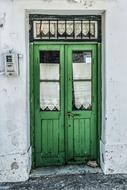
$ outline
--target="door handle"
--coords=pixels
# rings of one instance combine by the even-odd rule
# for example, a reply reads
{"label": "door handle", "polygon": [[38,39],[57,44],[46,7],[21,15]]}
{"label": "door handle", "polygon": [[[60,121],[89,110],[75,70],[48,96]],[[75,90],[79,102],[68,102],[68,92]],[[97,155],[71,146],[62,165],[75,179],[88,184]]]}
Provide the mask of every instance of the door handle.
{"label": "door handle", "polygon": [[71,117],[69,116],[73,117],[73,113],[69,112],[68,111],[67,116]]}

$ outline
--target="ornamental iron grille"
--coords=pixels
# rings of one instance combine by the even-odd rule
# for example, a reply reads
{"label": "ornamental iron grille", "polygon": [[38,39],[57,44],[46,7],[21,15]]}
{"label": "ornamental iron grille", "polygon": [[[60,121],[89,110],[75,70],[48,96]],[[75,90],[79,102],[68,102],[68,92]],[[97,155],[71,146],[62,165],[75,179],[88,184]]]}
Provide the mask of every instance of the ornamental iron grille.
{"label": "ornamental iron grille", "polygon": [[101,41],[101,16],[85,16],[81,15],[77,16],[59,16],[39,15],[30,15],[30,41],[50,41],[55,40],[59,41],[64,40],[71,41],[69,40],[82,41]]}

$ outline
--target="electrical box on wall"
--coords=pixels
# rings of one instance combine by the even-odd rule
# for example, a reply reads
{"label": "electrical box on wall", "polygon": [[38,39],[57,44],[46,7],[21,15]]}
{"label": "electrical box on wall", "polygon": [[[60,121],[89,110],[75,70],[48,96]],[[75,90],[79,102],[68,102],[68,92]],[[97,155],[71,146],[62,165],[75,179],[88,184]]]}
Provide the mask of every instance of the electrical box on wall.
{"label": "electrical box on wall", "polygon": [[19,74],[19,61],[18,54],[14,52],[13,53],[11,52],[4,54],[5,66],[5,75],[8,76],[18,76]]}

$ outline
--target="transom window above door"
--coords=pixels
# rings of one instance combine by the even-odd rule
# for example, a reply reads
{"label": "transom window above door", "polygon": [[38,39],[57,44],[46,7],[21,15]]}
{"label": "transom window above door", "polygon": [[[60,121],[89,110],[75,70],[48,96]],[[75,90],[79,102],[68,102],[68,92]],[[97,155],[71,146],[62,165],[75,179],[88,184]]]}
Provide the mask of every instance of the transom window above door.
{"label": "transom window above door", "polygon": [[96,41],[100,41],[101,27],[101,17],[99,16],[86,16],[82,15],[76,16],[60,16],[34,15],[30,15],[30,37],[31,41],[38,40],[71,40]]}

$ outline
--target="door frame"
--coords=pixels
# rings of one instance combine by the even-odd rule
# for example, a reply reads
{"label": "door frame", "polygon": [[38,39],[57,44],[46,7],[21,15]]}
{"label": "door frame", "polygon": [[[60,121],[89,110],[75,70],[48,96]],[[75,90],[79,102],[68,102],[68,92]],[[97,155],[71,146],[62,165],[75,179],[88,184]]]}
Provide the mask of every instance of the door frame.
{"label": "door frame", "polygon": [[35,139],[34,135],[35,135],[34,131],[35,125],[35,115],[34,110],[35,106],[34,99],[34,78],[34,46],[39,45],[59,45],[57,44],[66,45],[96,45],[97,49],[97,111],[97,150],[97,161],[99,165],[100,163],[100,148],[99,144],[100,144],[101,133],[101,129],[102,111],[102,80],[101,61],[101,43],[95,42],[57,42],[48,42],[44,41],[42,42],[36,42],[30,43],[29,48],[29,56],[30,54],[29,60],[30,58],[29,67],[29,97],[30,103],[29,101],[30,109],[30,143],[32,147],[32,168],[35,168],[35,143],[34,139]]}

